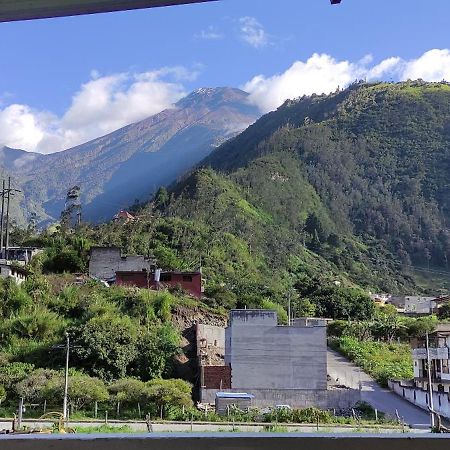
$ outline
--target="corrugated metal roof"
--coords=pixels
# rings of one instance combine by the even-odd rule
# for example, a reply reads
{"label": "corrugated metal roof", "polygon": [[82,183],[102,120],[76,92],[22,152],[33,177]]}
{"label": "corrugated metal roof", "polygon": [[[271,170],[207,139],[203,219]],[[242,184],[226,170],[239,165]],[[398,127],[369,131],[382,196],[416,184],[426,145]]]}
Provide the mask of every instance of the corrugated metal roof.
{"label": "corrugated metal roof", "polygon": [[221,398],[233,398],[250,399],[254,398],[254,395],[246,393],[242,393],[222,392],[218,392],[217,394],[216,392],[216,397]]}

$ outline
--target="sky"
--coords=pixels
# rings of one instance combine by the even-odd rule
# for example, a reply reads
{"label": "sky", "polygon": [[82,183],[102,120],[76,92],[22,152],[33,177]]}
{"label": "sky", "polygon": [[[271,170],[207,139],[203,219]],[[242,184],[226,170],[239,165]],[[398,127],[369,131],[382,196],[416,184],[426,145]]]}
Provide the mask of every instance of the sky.
{"label": "sky", "polygon": [[450,80],[450,34],[448,30],[450,4],[448,0],[345,0],[338,6],[331,6],[329,0],[220,0],[216,2],[94,15],[0,24],[0,145],[43,153],[50,153],[72,147],[162,111],[193,90],[202,87],[231,86],[249,91],[249,101],[259,107],[262,114],[275,109],[287,99],[314,93],[327,93],[346,86],[356,79],[395,81],[422,78],[429,81]]}

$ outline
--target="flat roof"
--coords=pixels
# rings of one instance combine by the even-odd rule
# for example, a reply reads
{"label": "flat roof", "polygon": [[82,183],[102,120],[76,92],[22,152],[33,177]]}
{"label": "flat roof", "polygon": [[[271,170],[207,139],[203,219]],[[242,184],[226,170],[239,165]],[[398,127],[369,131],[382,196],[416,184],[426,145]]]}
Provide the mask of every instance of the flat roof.
{"label": "flat roof", "polygon": [[167,6],[215,1],[217,0],[0,0],[0,22],[36,19],[99,13]]}

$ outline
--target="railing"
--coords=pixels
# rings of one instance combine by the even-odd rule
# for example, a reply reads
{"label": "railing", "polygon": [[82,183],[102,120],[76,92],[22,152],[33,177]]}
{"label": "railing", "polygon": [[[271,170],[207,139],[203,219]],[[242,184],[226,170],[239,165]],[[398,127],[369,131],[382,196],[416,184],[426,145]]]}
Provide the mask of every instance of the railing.
{"label": "railing", "polygon": [[384,448],[391,450],[443,450],[448,448],[448,440],[445,435],[421,434],[381,435],[358,435],[320,434],[312,435],[284,433],[280,434],[218,434],[142,435],[52,435],[0,436],[0,446],[2,450],[46,450],[51,447],[60,450],[110,450],[114,449],[129,450],[229,450],[233,449],[246,450],[272,450],[276,449],[291,450],[305,450],[309,449],[320,450],[378,450]]}
{"label": "railing", "polygon": [[[429,350],[431,360],[432,359],[449,359],[449,349],[446,347],[442,347],[438,348],[430,348]],[[413,359],[427,359],[427,355],[426,350],[425,348],[415,348],[417,349],[413,349],[412,353],[413,355]]]}

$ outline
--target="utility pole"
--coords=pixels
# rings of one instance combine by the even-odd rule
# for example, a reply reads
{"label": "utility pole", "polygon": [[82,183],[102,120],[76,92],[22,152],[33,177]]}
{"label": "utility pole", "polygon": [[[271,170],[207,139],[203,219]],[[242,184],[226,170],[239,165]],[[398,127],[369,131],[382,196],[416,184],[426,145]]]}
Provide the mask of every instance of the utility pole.
{"label": "utility pole", "polygon": [[427,356],[428,374],[428,384],[429,398],[430,416],[431,424],[431,428],[434,429],[435,425],[434,409],[433,400],[432,375],[431,377],[431,361],[429,347],[429,335],[427,331],[426,334],[426,352]]}
{"label": "utility pole", "polygon": [[3,257],[3,253],[4,241],[3,237],[4,227],[4,213],[5,193],[5,180],[2,180],[2,190],[1,194],[2,200],[1,207],[0,228],[0,236],[1,234],[0,241],[0,252],[2,259]]}
{"label": "utility pole", "polygon": [[[7,251],[9,247],[9,221],[10,199],[11,196],[22,191],[15,189],[11,189],[11,177],[8,177],[8,188],[5,189],[5,182],[3,179],[2,199],[1,216],[2,214],[1,221],[1,251],[3,254],[3,248],[5,249],[4,258],[8,259]],[[3,239],[3,227],[4,211],[4,207],[5,195],[6,197],[6,219],[5,232],[6,236],[4,241]]]}
{"label": "utility pole", "polygon": [[65,376],[64,394],[63,405],[63,419],[65,423],[67,421],[68,399],[68,387],[69,365],[69,358],[70,340],[69,335],[66,330],[65,334],[66,338],[66,355]]}
{"label": "utility pole", "polygon": [[288,294],[288,325],[290,328],[291,324],[291,292],[289,289]]}

